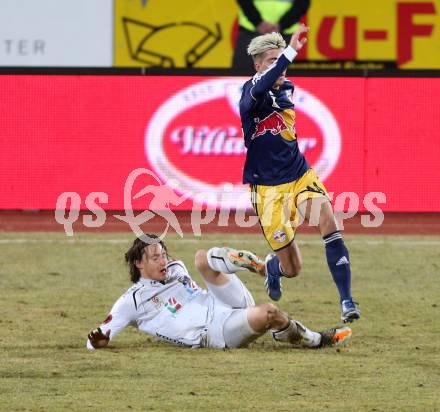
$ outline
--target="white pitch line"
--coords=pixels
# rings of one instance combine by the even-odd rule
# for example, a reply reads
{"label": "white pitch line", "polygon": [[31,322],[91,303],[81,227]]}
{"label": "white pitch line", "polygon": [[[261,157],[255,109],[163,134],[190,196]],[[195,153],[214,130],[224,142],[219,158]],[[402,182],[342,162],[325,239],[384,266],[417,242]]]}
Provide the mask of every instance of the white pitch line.
{"label": "white pitch line", "polygon": [[[60,243],[69,244],[128,244],[133,241],[130,239],[19,239],[12,239],[0,239],[0,245],[15,244],[35,244],[39,243],[48,244]],[[440,246],[440,240],[435,240],[413,239],[409,240],[397,239],[388,240],[356,239],[347,239],[347,244],[356,244],[377,245],[390,244],[402,246]],[[247,239],[230,239],[226,242],[229,244],[267,244],[266,240],[260,239],[251,240]],[[215,239],[184,239],[169,239],[168,242],[175,242],[181,240],[187,243],[196,244],[202,242],[212,244],[217,244],[220,242]],[[300,245],[315,245],[322,244],[323,240],[300,240],[296,242]]]}

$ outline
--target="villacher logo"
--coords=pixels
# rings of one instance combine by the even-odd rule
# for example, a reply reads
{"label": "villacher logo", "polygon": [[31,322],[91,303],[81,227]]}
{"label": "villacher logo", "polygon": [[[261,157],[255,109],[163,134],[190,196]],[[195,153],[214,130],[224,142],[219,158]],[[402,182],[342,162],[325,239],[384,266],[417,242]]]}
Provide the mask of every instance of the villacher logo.
{"label": "villacher logo", "polygon": [[[158,107],[147,125],[145,133],[145,154],[154,171],[165,183],[169,180],[177,181],[176,190],[192,199],[192,193],[211,193],[215,195],[206,201],[209,206],[223,208],[249,208],[250,204],[247,186],[241,184],[242,171],[246,153],[239,115],[239,101],[242,87],[247,78],[217,78],[198,82],[180,90],[171,96]],[[341,136],[337,121],[329,108],[321,101],[310,93],[296,86],[294,100],[296,112],[301,114],[310,127],[311,136],[299,136],[298,142],[300,149],[305,155],[323,182],[331,174],[339,159],[341,148]]]}

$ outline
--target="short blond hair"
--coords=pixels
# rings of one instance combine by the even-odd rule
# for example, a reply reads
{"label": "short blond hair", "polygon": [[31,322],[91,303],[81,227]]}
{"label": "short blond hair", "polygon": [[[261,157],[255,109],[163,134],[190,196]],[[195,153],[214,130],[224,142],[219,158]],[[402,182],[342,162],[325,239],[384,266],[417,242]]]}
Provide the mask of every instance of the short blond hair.
{"label": "short blond hair", "polygon": [[276,32],[273,32],[262,35],[256,37],[252,39],[247,49],[247,53],[252,57],[254,61],[267,51],[273,49],[286,48],[286,43],[284,39],[281,34]]}

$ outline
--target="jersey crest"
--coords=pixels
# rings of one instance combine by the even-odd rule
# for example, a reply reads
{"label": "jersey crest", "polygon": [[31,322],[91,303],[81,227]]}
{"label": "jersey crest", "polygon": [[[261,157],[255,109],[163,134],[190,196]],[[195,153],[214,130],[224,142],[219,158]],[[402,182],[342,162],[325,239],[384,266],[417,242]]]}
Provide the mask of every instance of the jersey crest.
{"label": "jersey crest", "polygon": [[179,302],[175,297],[170,297],[165,305],[165,306],[172,314],[176,314],[182,307],[182,306]]}

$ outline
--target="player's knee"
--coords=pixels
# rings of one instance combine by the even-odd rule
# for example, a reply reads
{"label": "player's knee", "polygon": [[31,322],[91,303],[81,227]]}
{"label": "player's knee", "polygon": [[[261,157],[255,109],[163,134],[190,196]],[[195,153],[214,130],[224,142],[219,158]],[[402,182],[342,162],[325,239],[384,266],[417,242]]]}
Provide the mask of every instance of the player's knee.
{"label": "player's knee", "polygon": [[267,325],[270,325],[274,320],[277,316],[279,311],[277,307],[274,304],[270,303],[267,303],[259,305],[259,307],[261,311],[261,315]]}
{"label": "player's knee", "polygon": [[199,251],[198,249],[195,255],[195,265],[196,267],[199,271],[204,269],[208,264],[207,258],[207,254],[206,250],[200,249]]}
{"label": "player's knee", "polygon": [[263,333],[271,328],[278,327],[286,321],[287,317],[283,317],[283,313],[272,303],[265,303],[249,309],[248,316],[248,320],[253,330],[259,333]]}
{"label": "player's knee", "polygon": [[266,331],[271,328],[274,318],[275,320],[277,310],[276,306],[271,303],[264,303],[248,309],[248,320],[250,325],[255,332],[262,333]]}

